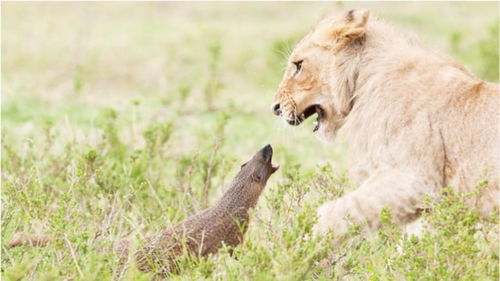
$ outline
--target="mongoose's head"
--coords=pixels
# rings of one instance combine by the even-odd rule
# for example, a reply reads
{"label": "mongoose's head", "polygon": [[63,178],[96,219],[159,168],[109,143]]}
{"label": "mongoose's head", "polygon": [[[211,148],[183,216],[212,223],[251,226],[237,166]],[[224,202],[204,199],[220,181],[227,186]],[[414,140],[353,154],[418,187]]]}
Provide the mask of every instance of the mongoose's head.
{"label": "mongoose's head", "polygon": [[238,176],[240,179],[243,178],[250,180],[254,182],[261,183],[265,185],[271,174],[273,174],[279,167],[279,165],[273,165],[272,162],[273,151],[272,146],[268,144],[254,155],[250,160],[242,165]]}
{"label": "mongoose's head", "polygon": [[[257,201],[269,178],[279,167],[278,165],[273,165],[272,162],[273,151],[271,145],[267,145],[259,151],[247,162],[242,165],[241,169],[231,183],[230,187],[221,198],[217,206],[226,210],[240,211],[244,209],[245,213],[249,208],[253,208],[257,202]],[[232,214],[238,216],[234,213]]]}

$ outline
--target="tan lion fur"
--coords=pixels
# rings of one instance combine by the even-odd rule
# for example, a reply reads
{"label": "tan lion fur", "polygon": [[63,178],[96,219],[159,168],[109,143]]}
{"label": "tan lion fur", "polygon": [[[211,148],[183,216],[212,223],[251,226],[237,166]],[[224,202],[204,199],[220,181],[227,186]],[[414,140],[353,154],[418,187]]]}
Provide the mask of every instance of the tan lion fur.
{"label": "tan lion fur", "polygon": [[[379,213],[383,207],[391,207],[394,221],[401,224],[409,223],[419,217],[419,208],[424,195],[436,196],[440,188],[448,185],[461,192],[470,192],[484,180],[482,192],[469,202],[483,214],[498,210],[499,134],[499,85],[481,80],[452,58],[424,45],[414,35],[403,33],[385,22],[373,18],[368,11],[351,11],[325,19],[297,44],[289,58],[289,64],[275,97],[275,105],[279,103],[282,119],[295,120],[309,105],[320,104],[325,112],[317,134],[322,139],[333,140],[338,133],[349,146],[351,172],[360,182],[359,188],[343,197],[325,203],[318,211],[318,222],[314,228],[316,234],[332,230],[338,234],[344,233],[348,228],[350,222],[365,223],[367,229],[375,230],[379,225]],[[294,62],[303,61],[300,71],[296,73]]]}

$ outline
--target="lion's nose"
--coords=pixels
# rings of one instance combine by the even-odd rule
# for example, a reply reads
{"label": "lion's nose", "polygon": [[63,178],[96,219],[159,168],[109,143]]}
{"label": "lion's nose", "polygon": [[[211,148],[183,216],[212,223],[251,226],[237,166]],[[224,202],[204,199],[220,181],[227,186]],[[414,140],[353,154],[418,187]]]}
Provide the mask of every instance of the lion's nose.
{"label": "lion's nose", "polygon": [[280,116],[282,112],[281,113],[280,105],[279,103],[275,103],[277,104],[273,105],[272,109],[275,115]]}

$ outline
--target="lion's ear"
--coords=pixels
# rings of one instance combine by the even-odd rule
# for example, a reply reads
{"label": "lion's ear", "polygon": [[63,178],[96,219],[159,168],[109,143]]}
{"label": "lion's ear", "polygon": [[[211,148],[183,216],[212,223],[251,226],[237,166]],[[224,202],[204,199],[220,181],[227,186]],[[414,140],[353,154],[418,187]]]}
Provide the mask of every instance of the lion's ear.
{"label": "lion's ear", "polygon": [[333,47],[335,49],[340,49],[345,46],[365,36],[367,24],[370,17],[370,11],[366,10],[351,10],[336,17],[326,19],[319,24],[316,30],[316,38],[321,45]]}
{"label": "lion's ear", "polygon": [[364,36],[366,32],[366,26],[370,16],[370,11],[366,10],[351,10],[346,13],[345,18],[345,26],[339,30],[337,36],[342,37],[345,39],[351,40],[359,38]]}
{"label": "lion's ear", "polygon": [[360,28],[361,27],[366,27],[366,25],[369,19],[370,15],[370,11],[368,10],[351,10],[346,13],[345,18],[345,23],[354,27]]}

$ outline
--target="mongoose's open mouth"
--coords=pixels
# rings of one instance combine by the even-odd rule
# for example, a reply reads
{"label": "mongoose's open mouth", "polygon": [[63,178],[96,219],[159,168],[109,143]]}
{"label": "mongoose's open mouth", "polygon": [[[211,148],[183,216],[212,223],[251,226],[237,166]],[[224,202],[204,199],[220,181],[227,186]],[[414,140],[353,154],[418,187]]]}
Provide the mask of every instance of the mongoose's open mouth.
{"label": "mongoose's open mouth", "polygon": [[280,167],[280,165],[278,164],[272,164],[273,173],[279,169]]}

